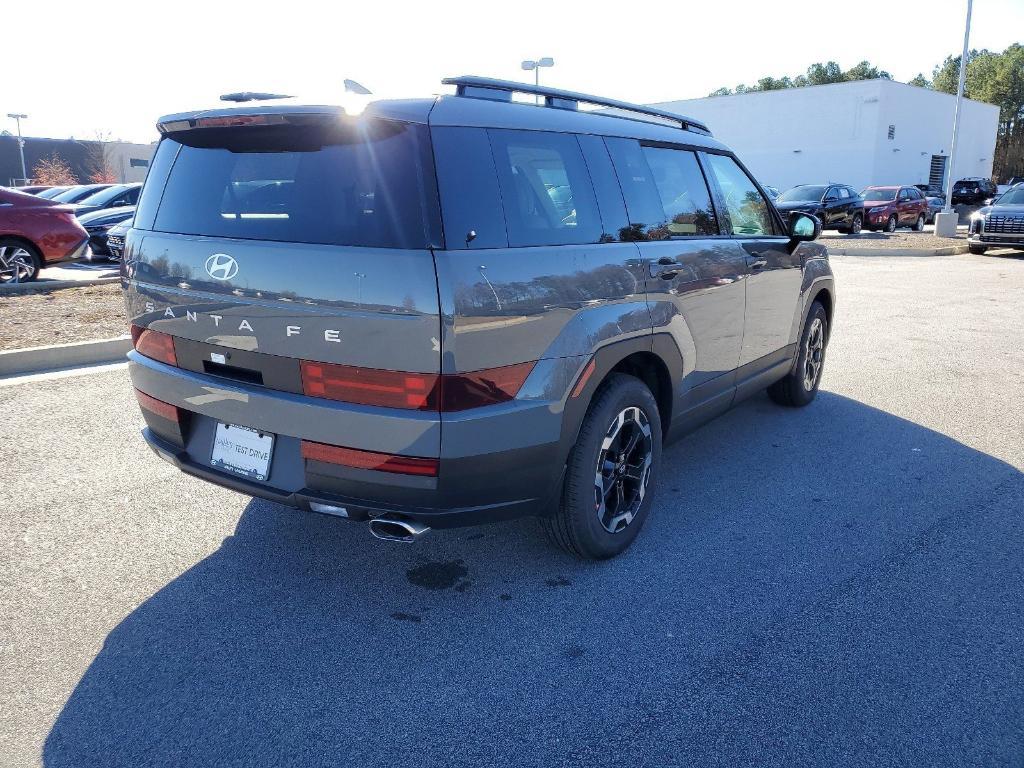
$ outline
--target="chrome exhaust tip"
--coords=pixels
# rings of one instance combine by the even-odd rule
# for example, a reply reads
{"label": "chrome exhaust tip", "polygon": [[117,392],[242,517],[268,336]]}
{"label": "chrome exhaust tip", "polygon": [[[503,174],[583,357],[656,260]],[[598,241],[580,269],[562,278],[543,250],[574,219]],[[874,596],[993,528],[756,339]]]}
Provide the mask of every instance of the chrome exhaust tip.
{"label": "chrome exhaust tip", "polygon": [[382,516],[369,521],[370,532],[376,538],[387,541],[406,543],[412,543],[424,534],[430,531],[429,527],[418,522],[394,517]]}

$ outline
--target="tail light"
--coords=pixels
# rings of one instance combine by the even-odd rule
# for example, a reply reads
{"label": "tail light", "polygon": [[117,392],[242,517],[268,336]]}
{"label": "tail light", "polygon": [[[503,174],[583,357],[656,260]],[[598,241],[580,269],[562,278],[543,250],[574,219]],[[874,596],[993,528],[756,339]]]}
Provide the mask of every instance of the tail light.
{"label": "tail light", "polygon": [[136,389],[135,393],[141,407],[146,410],[156,415],[173,422],[180,424],[181,418],[180,411],[176,406],[166,403]]}
{"label": "tail light", "polygon": [[530,362],[466,373],[444,375],[377,370],[302,360],[300,365],[303,390],[305,395],[359,404],[427,411],[453,412],[508,401],[515,398],[536,363]]}
{"label": "tail light", "polygon": [[448,412],[459,411],[513,400],[534,367],[535,361],[466,373],[442,376],[442,411]]}
{"label": "tail light", "polygon": [[134,347],[136,351],[145,356],[172,366],[177,366],[173,337],[167,334],[134,325],[131,325],[131,333]]}
{"label": "tail light", "polygon": [[301,440],[301,455],[305,459],[344,466],[401,474],[436,477],[438,473],[438,460],[434,458],[411,457],[361,450],[303,440]]}
{"label": "tail light", "polygon": [[307,361],[300,362],[303,391],[306,395],[359,404],[419,410],[437,410],[438,400],[438,376],[433,374],[409,373],[371,369]]}

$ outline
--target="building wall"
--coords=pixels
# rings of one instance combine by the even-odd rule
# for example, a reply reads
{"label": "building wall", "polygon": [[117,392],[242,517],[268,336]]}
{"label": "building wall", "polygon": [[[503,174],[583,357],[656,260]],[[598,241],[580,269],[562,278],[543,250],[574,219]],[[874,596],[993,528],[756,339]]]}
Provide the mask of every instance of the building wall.
{"label": "building wall", "polygon": [[[716,136],[732,148],[760,181],[783,189],[800,183],[843,182],[858,188],[872,184],[927,182],[932,153],[948,155],[955,97],[886,80],[873,80],[783,90],[659,103],[660,107],[705,121]],[[965,99],[961,125],[961,162],[956,171],[958,177],[973,175],[987,176],[991,173],[998,118],[998,107]],[[894,140],[888,140],[888,126],[895,126]]]}
{"label": "building wall", "polygon": [[108,146],[107,152],[112,166],[117,173],[121,182],[143,182],[149,169],[149,164],[156,148],[156,143],[144,144],[138,144],[122,142],[111,142]]}
{"label": "building wall", "polygon": [[[31,178],[32,170],[39,161],[55,153],[65,160],[82,183],[88,182],[90,159],[90,150],[96,143],[91,141],[66,140],[25,137],[25,161],[27,173]],[[143,181],[148,170],[149,163],[157,144],[136,144],[121,142],[108,142],[107,147],[112,166],[121,182]],[[0,136],[0,185],[12,185],[15,179],[21,179],[21,166],[16,136]]]}

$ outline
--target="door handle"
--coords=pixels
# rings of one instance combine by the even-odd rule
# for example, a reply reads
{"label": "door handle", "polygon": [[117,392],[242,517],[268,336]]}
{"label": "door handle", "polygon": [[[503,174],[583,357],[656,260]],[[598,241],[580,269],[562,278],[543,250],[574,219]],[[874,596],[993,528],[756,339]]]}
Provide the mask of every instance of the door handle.
{"label": "door handle", "polygon": [[673,259],[669,257],[660,257],[656,264],[652,264],[650,268],[650,276],[668,280],[674,278],[681,269],[681,265]]}
{"label": "door handle", "polygon": [[759,256],[748,256],[748,268],[752,270],[757,269],[761,269],[767,265],[767,259]]}

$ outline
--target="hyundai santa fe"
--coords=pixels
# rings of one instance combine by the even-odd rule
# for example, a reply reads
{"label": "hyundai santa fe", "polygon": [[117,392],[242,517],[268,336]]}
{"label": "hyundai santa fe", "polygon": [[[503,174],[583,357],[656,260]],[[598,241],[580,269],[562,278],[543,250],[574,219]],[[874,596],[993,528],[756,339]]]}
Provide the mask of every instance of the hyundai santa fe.
{"label": "hyundai santa fe", "polygon": [[[159,456],[195,477],[302,509],[368,522],[376,537],[409,542],[427,530],[537,515],[555,542],[577,556],[606,559],[632,543],[649,514],[665,445],[760,389],[785,406],[808,405],[818,391],[835,302],[833,279],[817,219],[796,211],[784,220],[739,160],[700,123],[677,114],[571,92],[477,77],[446,79],[456,93],[429,99],[372,102],[358,117],[335,107],[263,101],[168,116],[159,120],[160,142],[124,245],[122,269],[133,341],[129,370],[146,423],[144,437]],[[537,105],[512,101],[515,92],[539,96]],[[614,110],[581,111],[580,103]]]}

